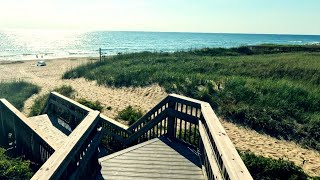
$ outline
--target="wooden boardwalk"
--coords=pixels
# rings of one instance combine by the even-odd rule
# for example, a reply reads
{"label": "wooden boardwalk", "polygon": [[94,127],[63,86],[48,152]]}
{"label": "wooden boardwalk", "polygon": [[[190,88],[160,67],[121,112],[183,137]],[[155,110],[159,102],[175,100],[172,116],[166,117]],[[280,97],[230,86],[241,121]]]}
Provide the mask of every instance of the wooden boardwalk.
{"label": "wooden boardwalk", "polygon": [[55,150],[61,147],[64,143],[68,136],[63,132],[62,133],[63,128],[60,128],[56,118],[50,117],[47,115],[46,114],[42,115],[36,116],[28,118],[36,125],[38,129],[40,129],[45,132],[46,139],[49,139],[50,144]]}
{"label": "wooden boardwalk", "polygon": [[200,167],[201,167],[199,157],[196,152],[185,145],[176,141],[172,141],[164,137],[160,137],[134,146],[99,159],[99,162],[101,166],[101,174],[98,175],[97,179],[163,179],[204,179],[203,173]]}

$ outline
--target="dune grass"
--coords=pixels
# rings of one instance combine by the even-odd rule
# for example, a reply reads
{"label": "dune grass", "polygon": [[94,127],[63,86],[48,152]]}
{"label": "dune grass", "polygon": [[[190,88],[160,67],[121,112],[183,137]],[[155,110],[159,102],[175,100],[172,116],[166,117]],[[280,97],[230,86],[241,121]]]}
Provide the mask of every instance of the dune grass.
{"label": "dune grass", "polygon": [[[252,153],[248,152],[240,152],[240,155],[248,169],[254,179],[261,180],[285,180],[292,179],[306,180],[312,178],[313,178],[308,176],[302,169],[302,168],[297,166],[292,162],[281,159],[276,160],[276,159],[267,158],[262,156],[257,156]],[[314,177],[315,179],[318,177]]]}
{"label": "dune grass", "polygon": [[[47,101],[49,97],[49,93],[47,94],[45,94],[36,98],[32,106],[30,111],[29,116],[35,116],[40,115],[41,112],[46,104]],[[74,95],[75,91],[71,86],[67,85],[61,85],[63,86],[54,89],[53,91],[57,92],[65,96],[70,98],[74,98]]]}
{"label": "dune grass", "polygon": [[123,120],[127,122],[129,126],[133,124],[143,116],[143,112],[139,109],[135,108],[131,106],[127,106],[127,107],[120,111],[116,117],[117,120]]}
{"label": "dune grass", "polygon": [[22,159],[23,158],[17,157],[11,157],[6,154],[6,150],[2,148],[0,148],[0,179],[4,180],[17,179],[30,179],[32,176],[34,172],[30,169],[30,161]]}
{"label": "dune grass", "polygon": [[248,49],[234,50],[220,48],[216,49],[206,49],[186,52],[166,53],[154,53],[146,52],[120,55],[108,58],[104,61],[84,65],[65,73],[62,78],[73,78],[84,77],[90,80],[97,80],[98,84],[117,87],[130,86],[145,86],[156,83],[165,88],[167,92],[181,94],[209,102],[218,114],[228,120],[268,134],[275,137],[292,140],[309,147],[320,150],[320,64],[320,53],[300,52],[293,53],[259,54],[251,53]]}
{"label": "dune grass", "polygon": [[22,81],[19,81],[15,82],[0,82],[0,98],[4,98],[6,99],[16,107],[17,109],[22,110],[25,101],[34,94],[38,93],[40,89],[38,86]]}

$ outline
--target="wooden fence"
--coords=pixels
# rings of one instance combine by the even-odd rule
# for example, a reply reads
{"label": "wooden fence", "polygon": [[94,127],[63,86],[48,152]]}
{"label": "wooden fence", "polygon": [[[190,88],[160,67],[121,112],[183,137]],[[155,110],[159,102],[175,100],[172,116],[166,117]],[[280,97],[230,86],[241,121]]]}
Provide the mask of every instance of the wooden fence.
{"label": "wooden fence", "polygon": [[0,141],[1,145],[9,150],[16,151],[13,153],[21,154],[25,155],[30,160],[39,164],[43,164],[54,152],[58,147],[54,146],[57,144],[54,142],[50,141],[45,132],[40,129],[38,129],[36,125],[6,100],[4,99],[0,99],[0,130],[1,128],[0,137]]}

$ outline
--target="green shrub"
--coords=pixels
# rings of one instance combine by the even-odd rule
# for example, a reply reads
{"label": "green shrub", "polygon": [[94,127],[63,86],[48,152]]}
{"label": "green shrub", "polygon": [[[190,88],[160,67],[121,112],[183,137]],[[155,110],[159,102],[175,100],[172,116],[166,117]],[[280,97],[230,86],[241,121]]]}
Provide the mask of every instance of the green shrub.
{"label": "green shrub", "polygon": [[46,104],[49,96],[49,94],[45,94],[45,95],[40,96],[36,98],[30,110],[29,116],[32,117],[32,116],[36,116],[41,114],[41,112]]}
{"label": "green shrub", "polygon": [[[29,115],[30,116],[36,116],[40,114],[47,102],[49,95],[50,94],[47,94],[40,96],[35,99],[34,103],[31,108]],[[67,85],[64,85],[60,87],[53,90],[54,91],[59,93],[65,96],[70,98],[74,98],[74,95],[75,91],[72,87]]]}
{"label": "green shrub", "polygon": [[33,172],[32,171],[29,167],[30,167],[30,162],[21,158],[12,158],[6,155],[5,150],[6,149],[0,148],[0,179],[6,180],[15,179],[29,179],[33,176]]}
{"label": "green shrub", "polygon": [[116,118],[117,119],[119,119],[127,121],[129,125],[131,125],[135,123],[138,119],[142,117],[143,114],[141,110],[139,109],[135,109],[131,106],[127,106],[126,108],[119,112]]}
{"label": "green shrub", "polygon": [[6,99],[16,107],[17,109],[22,110],[25,101],[34,94],[36,94],[38,93],[40,89],[38,86],[22,81],[18,81],[16,82],[10,82],[6,83],[0,82],[0,98],[4,98]]}
{"label": "green shrub", "polygon": [[261,156],[257,156],[252,153],[248,152],[240,152],[241,157],[254,179],[265,180],[289,180],[287,179],[296,180],[300,179],[298,180],[308,179],[308,177],[301,168],[297,166],[292,162],[281,159],[276,160],[274,159],[268,158]]}
{"label": "green shrub", "polygon": [[100,103],[102,102],[97,101],[93,102],[82,98],[81,99],[77,99],[77,103],[78,101],[79,103],[88,107],[94,110],[96,110],[101,111],[103,108],[102,104]]}
{"label": "green shrub", "polygon": [[74,95],[75,91],[70,85],[62,85],[62,86],[55,89],[53,91],[57,92],[62,95],[72,99],[74,99]]}

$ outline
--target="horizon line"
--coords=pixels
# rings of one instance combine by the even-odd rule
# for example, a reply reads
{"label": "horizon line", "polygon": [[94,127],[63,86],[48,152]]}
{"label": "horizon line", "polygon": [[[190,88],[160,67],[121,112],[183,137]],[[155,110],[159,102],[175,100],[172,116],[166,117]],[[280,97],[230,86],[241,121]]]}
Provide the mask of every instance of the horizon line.
{"label": "horizon line", "polygon": [[74,31],[93,32],[136,32],[155,33],[181,33],[200,34],[229,34],[248,35],[287,35],[306,36],[320,36],[320,32],[319,34],[313,33],[315,34],[286,33],[276,33],[258,32],[254,32],[256,33],[250,32],[219,32],[199,31],[170,31],[146,30],[117,30],[97,29],[83,29],[69,28],[71,29],[65,28],[0,28],[0,31],[8,31],[13,30],[15,31],[20,30],[33,31],[31,30],[46,31],[50,30],[55,31]]}

